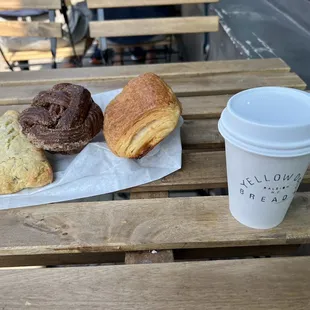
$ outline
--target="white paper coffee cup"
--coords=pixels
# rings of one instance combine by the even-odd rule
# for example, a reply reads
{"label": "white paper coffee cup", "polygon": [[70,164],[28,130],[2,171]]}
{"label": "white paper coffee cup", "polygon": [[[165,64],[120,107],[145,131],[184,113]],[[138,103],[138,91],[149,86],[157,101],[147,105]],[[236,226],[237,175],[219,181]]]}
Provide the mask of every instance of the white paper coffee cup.
{"label": "white paper coffee cup", "polygon": [[225,140],[227,172],[229,195],[229,205],[231,213],[238,221],[247,226],[254,228],[265,229],[274,227],[282,222],[310,162],[310,96],[306,92],[282,87],[260,87],[241,92],[231,98],[227,106],[222,113],[219,123],[219,130]]}

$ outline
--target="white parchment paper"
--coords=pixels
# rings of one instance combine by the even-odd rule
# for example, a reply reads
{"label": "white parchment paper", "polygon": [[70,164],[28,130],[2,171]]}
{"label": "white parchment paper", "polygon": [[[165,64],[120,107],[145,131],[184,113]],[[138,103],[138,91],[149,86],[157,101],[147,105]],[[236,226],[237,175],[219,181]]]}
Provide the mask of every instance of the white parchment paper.
{"label": "white parchment paper", "polygon": [[[146,156],[139,160],[134,160],[116,157],[110,150],[104,141],[102,132],[77,155],[55,155],[46,153],[49,160],[53,167],[54,175],[54,182],[44,187],[35,189],[26,189],[14,194],[0,196],[0,209],[5,209],[58,202],[94,196],[113,192],[144,184],[161,178],[181,168],[181,161],[182,151],[180,135],[180,128],[183,121],[180,119],[178,126],[170,135]],[[94,101],[104,110],[109,103],[121,90],[120,89],[98,94],[93,96]]]}

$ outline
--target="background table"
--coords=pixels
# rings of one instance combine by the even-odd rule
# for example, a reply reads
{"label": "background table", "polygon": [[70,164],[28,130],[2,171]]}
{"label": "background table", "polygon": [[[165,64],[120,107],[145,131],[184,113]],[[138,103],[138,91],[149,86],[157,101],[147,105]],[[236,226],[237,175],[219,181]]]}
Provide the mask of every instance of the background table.
{"label": "background table", "polygon": [[[19,269],[0,270],[0,305],[5,309],[15,308],[48,309],[227,309],[310,309],[310,258],[306,256],[298,257],[300,245],[310,243],[310,192],[298,193],[284,222],[278,227],[268,230],[254,230],[241,225],[229,213],[227,196],[184,197],[168,198],[168,191],[179,190],[194,190],[226,187],[226,176],[224,146],[223,141],[217,130],[217,121],[230,96],[240,90],[260,86],[283,86],[306,89],[305,83],[280,59],[148,65],[140,66],[89,68],[32,72],[0,73],[1,113],[8,109],[23,110],[40,90],[44,90],[59,82],[72,82],[86,86],[93,93],[123,87],[129,79],[141,73],[150,71],[159,74],[170,84],[182,103],[185,123],[182,129],[183,159],[182,169],[158,181],[131,189],[131,200],[99,202],[64,203],[0,211],[0,267],[63,265],[57,268]],[[86,266],[64,267],[73,264],[100,264],[100,266]],[[310,176],[308,171],[303,182],[309,182]]]}

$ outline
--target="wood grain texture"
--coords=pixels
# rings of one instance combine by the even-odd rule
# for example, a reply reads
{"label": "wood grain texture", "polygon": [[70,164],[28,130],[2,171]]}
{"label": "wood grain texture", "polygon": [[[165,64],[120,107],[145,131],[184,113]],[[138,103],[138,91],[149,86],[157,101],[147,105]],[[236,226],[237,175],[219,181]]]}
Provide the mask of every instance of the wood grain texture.
{"label": "wood grain texture", "polygon": [[[174,258],[173,257],[173,250],[161,250],[159,251],[154,249],[149,251],[125,252],[125,264],[136,264],[157,263],[162,263],[173,262]],[[156,192],[134,193],[130,193],[130,199],[141,199],[168,198],[168,191],[164,192]]]}
{"label": "wood grain texture", "polygon": [[58,38],[62,38],[62,32],[61,23],[52,23],[38,22],[32,21],[34,22],[11,21],[0,21],[0,36],[25,37],[45,37],[49,38],[51,37]]}
{"label": "wood grain texture", "polygon": [[244,310],[253,309],[257,310],[276,309],[286,310],[293,309],[309,309],[310,303],[309,279],[310,275],[310,257],[299,257],[297,258],[278,258],[177,263],[139,265],[84,267],[60,268],[48,268],[28,270],[6,270],[0,271],[1,277],[0,287],[1,291],[0,302],[4,309],[67,309],[147,310],[145,309],[160,310],[166,309],[173,310],[183,309],[192,310],[212,310],[217,309],[228,310]]}
{"label": "wood grain texture", "polygon": [[[182,105],[182,117],[186,120],[209,119],[219,119],[221,113],[226,106],[228,101],[232,95],[219,95],[215,96],[203,96],[185,97],[181,97],[180,101]],[[0,116],[6,111],[10,109],[18,111],[21,111],[30,105],[22,104],[17,104],[15,105],[0,105]]]}
{"label": "wood grain texture", "polygon": [[198,17],[184,17],[162,18],[139,19],[125,20],[115,20],[91,22],[89,23],[90,37],[118,37],[131,36],[152,35],[171,34],[194,33],[214,32],[218,31],[219,23],[219,16],[200,16]]}
{"label": "wood grain texture", "polygon": [[[222,111],[226,106],[229,99],[232,95],[220,95],[216,96],[203,96],[185,97],[181,97],[180,101],[182,105],[182,115],[185,120],[210,119],[218,119]],[[18,104],[14,105],[0,105],[0,116],[6,111],[10,109],[21,111],[29,105],[21,105]]]}
{"label": "wood grain texture", "polygon": [[211,151],[215,149],[219,150],[224,148],[224,140],[218,130],[218,119],[209,119],[207,120],[186,120],[181,128],[181,137],[183,149],[188,150],[203,149],[207,151]]}
{"label": "wood grain texture", "polygon": [[218,188],[227,187],[225,152],[221,151],[215,152],[183,152],[182,157],[182,168],[179,170],[159,180],[137,187],[129,189],[133,192],[152,191],[181,190],[186,190],[210,188]]}
{"label": "wood grain texture", "polygon": [[[220,188],[226,188],[227,186],[225,152],[221,151],[209,152],[183,152],[182,159],[182,169],[159,180],[134,188],[129,190],[133,192],[152,191],[179,190],[188,190]],[[301,183],[310,184],[310,169],[309,167]]]}
{"label": "wood grain texture", "polygon": [[[27,60],[48,59],[52,59],[52,55],[50,51],[18,51],[16,52],[6,52],[5,55],[9,62]],[[64,47],[62,48],[58,48],[56,51],[56,55],[57,59],[62,58],[73,56],[73,52],[72,47]],[[75,45],[75,50],[77,55],[83,55],[85,50],[85,42],[83,41],[76,44]],[[39,70],[40,71],[30,71],[33,72],[43,72]]]}
{"label": "wood grain texture", "polygon": [[[306,85],[296,74],[287,72],[265,72],[251,73],[246,73],[218,74],[215,75],[167,77],[163,79],[170,85],[176,94],[180,97],[214,95],[233,94],[242,90],[262,86],[272,86],[276,85],[301,89],[305,89]],[[0,104],[27,104],[41,91],[51,88],[56,82],[42,84],[38,83],[19,84],[17,88],[16,85],[6,85],[0,86],[1,97]],[[129,79],[125,78],[123,79],[111,79],[103,81],[87,81],[77,83],[89,89],[89,91],[93,94],[124,87],[128,83]]]}
{"label": "wood grain texture", "polygon": [[255,72],[267,71],[290,72],[289,66],[279,58],[272,58],[270,59],[235,60],[219,61],[176,63],[141,65],[120,66],[106,67],[104,71],[101,67],[93,68],[76,68],[72,71],[71,69],[43,70],[39,71],[4,72],[0,72],[0,85],[10,84],[15,85],[38,83],[46,83],[90,81],[102,80],[120,78],[131,78],[147,72],[152,72],[164,77],[200,75],[208,75],[222,73]]}
{"label": "wood grain texture", "polygon": [[20,112],[24,110],[25,109],[31,105],[28,104],[26,105],[0,105],[0,116],[4,114],[6,111],[11,110],[17,111]]}
{"label": "wood grain texture", "polygon": [[[202,0],[128,0],[87,0],[88,9],[89,8],[113,8],[118,7],[147,6],[172,5],[191,4],[202,3]],[[218,0],[207,0],[203,2],[206,3],[214,3],[220,1]]]}
{"label": "wood grain texture", "polygon": [[[182,159],[182,168],[179,170],[157,181],[143,185],[130,189],[133,192],[154,191],[177,190],[185,190],[209,188],[223,188],[227,187],[226,165],[225,158],[225,152],[221,151],[206,152],[200,151],[183,152]],[[310,184],[310,167],[309,167],[302,181],[303,184]]]}
{"label": "wood grain texture", "polygon": [[9,10],[30,9],[47,9],[45,10],[52,9],[60,9],[61,7],[61,1],[59,0],[1,0],[0,5],[0,10]]}
{"label": "wood grain texture", "polygon": [[0,251],[1,263],[9,266],[12,255],[19,256],[24,256],[24,261],[31,265],[34,257],[39,257],[43,255],[139,251],[172,249],[224,247],[270,245],[303,244],[310,243],[310,193],[298,193],[284,221],[278,227],[267,230],[257,230],[248,228],[242,225],[232,217],[229,210],[227,197],[218,197],[165,198],[155,199],[80,203],[66,203],[7,210],[1,210],[0,215]]}
{"label": "wood grain texture", "polygon": [[187,120],[196,119],[207,119],[211,118],[219,119],[222,111],[226,106],[228,101],[232,95],[219,95],[215,96],[205,96],[185,97],[179,98],[182,106],[182,114],[183,118]]}

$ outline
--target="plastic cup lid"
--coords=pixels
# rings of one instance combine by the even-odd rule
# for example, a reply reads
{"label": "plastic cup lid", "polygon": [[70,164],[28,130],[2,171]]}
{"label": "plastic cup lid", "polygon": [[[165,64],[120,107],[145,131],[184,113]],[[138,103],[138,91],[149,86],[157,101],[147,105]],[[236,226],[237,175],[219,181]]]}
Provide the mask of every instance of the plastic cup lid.
{"label": "plastic cup lid", "polygon": [[232,97],[228,102],[227,106],[222,113],[218,124],[219,130],[222,136],[231,143],[247,151],[262,155],[276,157],[289,157],[300,156],[310,154],[310,94],[299,90],[282,87],[259,87],[240,92]]}

